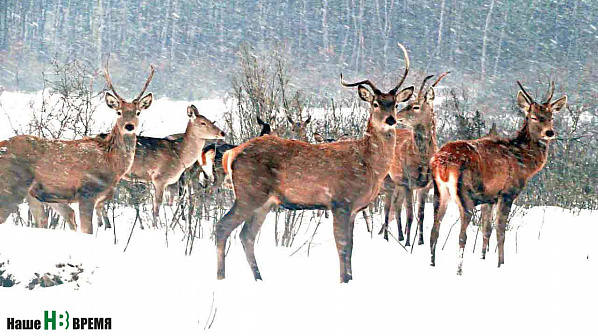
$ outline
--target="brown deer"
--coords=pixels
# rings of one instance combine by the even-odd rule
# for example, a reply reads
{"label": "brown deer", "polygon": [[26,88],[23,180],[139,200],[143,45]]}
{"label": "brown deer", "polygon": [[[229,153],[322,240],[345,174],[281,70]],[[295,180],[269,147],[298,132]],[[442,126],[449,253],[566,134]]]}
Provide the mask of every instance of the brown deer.
{"label": "brown deer", "polygon": [[[454,199],[460,209],[461,227],[459,239],[460,252],[458,274],[462,274],[463,255],[466,242],[466,229],[471,219],[473,208],[479,204],[495,205],[498,249],[498,266],[504,265],[504,252],[505,230],[509,213],[513,202],[526,185],[527,181],[543,168],[547,160],[549,143],[556,136],[553,127],[553,114],[558,112],[566,106],[567,100],[566,95],[553,102],[554,83],[551,83],[547,97],[543,103],[536,103],[519,82],[517,82],[521,89],[517,96],[517,104],[525,113],[525,119],[522,127],[512,139],[502,139],[495,137],[486,137],[474,140],[450,142],[444,145],[431,159],[434,189],[434,222],[430,238],[431,258],[431,265],[435,266],[435,252],[440,223],[445,214],[449,199]],[[484,259],[492,226],[484,225],[484,241],[482,249]]]}
{"label": "brown deer", "polygon": [[[240,235],[247,259],[256,280],[261,279],[254,253],[255,238],[272,205],[282,205],[291,209],[330,209],[333,214],[334,233],[340,264],[340,282],[347,282],[352,279],[351,259],[353,244],[353,227],[356,213],[368,206],[378,193],[382,180],[388,173],[394,152],[395,142],[396,111],[398,103],[408,100],[413,92],[413,86],[398,92],[409,71],[409,61],[406,49],[399,44],[404,54],[406,65],[405,73],[396,86],[387,93],[383,93],[369,80],[348,84],[341,78],[342,85],[346,87],[358,86],[359,97],[370,104],[370,115],[365,135],[362,139],[321,144],[315,144],[269,136],[255,138],[224,154],[223,165],[233,184],[235,199],[232,209],[216,224],[216,240],[218,260],[217,279],[225,278],[225,253],[226,241],[234,229],[245,222]],[[364,85],[368,85],[373,91],[368,90]]]}
{"label": "brown deer", "polygon": [[150,107],[153,97],[151,93],[143,95],[155,73],[152,65],[150,74],[140,94],[130,104],[117,94],[112,84],[106,64],[105,77],[109,88],[113,94],[106,92],[105,97],[106,104],[117,112],[118,117],[110,134],[104,138],[88,138],[70,141],[60,140],[51,140],[25,135],[16,136],[0,143],[0,223],[4,223],[9,215],[17,210],[18,206],[28,194],[37,201],[52,203],[79,203],[82,232],[93,233],[92,220],[94,208],[103,201],[112,197],[116,185],[123,175],[130,170],[134,159],[136,140],[135,131],[139,122],[138,117],[141,111]]}
{"label": "brown deer", "polygon": [[380,231],[383,235],[384,239],[388,240],[388,228],[391,210],[394,204],[398,229],[399,241],[404,240],[401,222],[401,213],[403,202],[405,202],[407,219],[405,227],[406,246],[410,246],[410,232],[413,219],[413,195],[417,194],[418,206],[419,245],[423,244],[423,226],[425,203],[426,197],[432,186],[431,182],[432,178],[429,163],[431,157],[438,149],[436,135],[434,104],[435,94],[434,87],[449,73],[447,72],[439,76],[435,82],[424,92],[425,83],[434,76],[428,76],[423,80],[416,98],[396,114],[398,121],[411,129],[396,129],[396,143],[394,159],[389,175],[385,178],[384,189],[386,193],[384,223]]}
{"label": "brown deer", "polygon": [[[293,134],[294,138],[301,141],[308,142],[308,139],[306,129],[311,120],[311,115],[309,115],[307,119],[303,121],[302,122],[300,118],[297,122],[292,120],[291,116],[287,115],[287,119],[288,121],[291,125],[291,133]],[[301,109],[299,114],[301,118]]]}

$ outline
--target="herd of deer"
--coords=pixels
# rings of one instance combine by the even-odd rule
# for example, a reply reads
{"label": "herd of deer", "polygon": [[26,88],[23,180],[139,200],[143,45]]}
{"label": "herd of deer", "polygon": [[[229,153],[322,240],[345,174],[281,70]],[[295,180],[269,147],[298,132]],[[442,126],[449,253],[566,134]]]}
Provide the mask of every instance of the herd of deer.
{"label": "herd of deer", "polygon": [[[278,137],[267,122],[257,119],[262,129],[260,136],[237,146],[227,144],[204,146],[206,140],[221,140],[226,135],[192,105],[187,110],[189,119],[185,133],[162,139],[135,136],[140,112],[150,107],[153,97],[151,93],[144,95],[154,73],[153,67],[141,93],[130,103],[116,93],[106,66],[105,77],[110,92],[105,93],[106,104],[117,112],[116,123],[109,134],[72,141],[49,140],[21,134],[0,143],[0,224],[26,199],[38,226],[45,226],[43,203],[47,203],[63,216],[72,228],[77,229],[71,203],[78,203],[82,233],[93,233],[92,216],[95,208],[99,222],[108,222],[103,203],[112,198],[116,185],[121,178],[152,183],[155,189],[153,207],[154,225],[157,221],[165,187],[176,182],[187,169],[201,165],[210,180],[225,176],[235,194],[233,206],[216,225],[217,279],[225,278],[225,246],[231,232],[244,222],[240,238],[255,279],[261,279],[254,252],[255,238],[271,208],[331,210],[333,217],[333,230],[340,263],[340,282],[352,280],[353,227],[356,215],[368,206],[380,192],[386,193],[384,221],[381,232],[387,240],[391,208],[395,208],[400,241],[404,239],[400,216],[403,202],[406,206],[407,221],[405,227],[406,243],[410,244],[410,234],[413,217],[413,195],[417,193],[419,244],[423,244],[423,226],[425,199],[430,189],[434,189],[434,219],[430,239],[431,265],[435,266],[435,251],[441,222],[450,199],[457,203],[461,218],[459,275],[462,270],[466,233],[475,206],[482,205],[484,259],[492,230],[491,213],[495,207],[499,268],[504,262],[505,229],[511,206],[530,178],[543,168],[546,162],[550,140],[554,138],[553,115],[566,105],[566,96],[552,102],[555,83],[551,83],[546,100],[537,103],[518,81],[517,105],[525,114],[523,125],[513,138],[504,139],[492,134],[476,140],[450,142],[438,149],[434,112],[435,86],[447,73],[442,74],[426,90],[426,83],[432,76],[425,77],[416,95],[412,86],[400,90],[409,72],[410,64],[406,49],[399,43],[406,64],[404,74],[393,89],[385,94],[369,80],[354,83],[340,82],[345,87],[357,87],[359,98],[370,105],[366,131],[361,139],[336,141],[316,135],[317,144]],[[296,122],[289,121],[303,141],[308,120]],[[409,129],[396,129],[398,122]]]}

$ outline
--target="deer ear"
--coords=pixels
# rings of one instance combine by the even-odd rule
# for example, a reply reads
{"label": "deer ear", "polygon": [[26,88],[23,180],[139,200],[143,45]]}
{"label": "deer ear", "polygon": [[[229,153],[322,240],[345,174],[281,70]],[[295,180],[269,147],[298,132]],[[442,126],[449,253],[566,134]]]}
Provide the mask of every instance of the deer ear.
{"label": "deer ear", "polygon": [[314,138],[317,143],[322,143],[324,142],[324,138],[318,133],[314,133]]}
{"label": "deer ear", "polygon": [[425,100],[429,102],[434,100],[435,96],[435,92],[433,87],[431,87],[426,94]]}
{"label": "deer ear", "polygon": [[567,102],[568,99],[566,95],[551,104],[552,111],[553,113],[558,112],[566,106]]}
{"label": "deer ear", "polygon": [[199,112],[197,108],[193,105],[189,105],[187,109],[187,113],[189,118],[194,119],[199,116]]}
{"label": "deer ear", "polygon": [[310,123],[311,119],[311,115],[309,115],[307,119],[303,124],[303,126],[305,126]]}
{"label": "deer ear", "polygon": [[530,110],[531,103],[527,98],[524,93],[520,90],[517,95],[517,104],[519,108],[527,112],[528,111]]}
{"label": "deer ear", "polygon": [[118,110],[120,107],[120,100],[107,91],[105,94],[105,99],[106,103],[111,109]]}
{"label": "deer ear", "polygon": [[404,102],[408,100],[412,97],[414,91],[414,87],[412,86],[410,86],[400,91],[396,96],[396,101],[399,102]]}
{"label": "deer ear", "polygon": [[153,94],[151,93],[149,93],[139,100],[138,104],[138,108],[139,110],[143,110],[148,108],[151,106],[153,99]]}
{"label": "deer ear", "polygon": [[373,100],[373,96],[370,91],[363,86],[359,84],[358,89],[358,93],[360,98],[364,101],[371,103]]}

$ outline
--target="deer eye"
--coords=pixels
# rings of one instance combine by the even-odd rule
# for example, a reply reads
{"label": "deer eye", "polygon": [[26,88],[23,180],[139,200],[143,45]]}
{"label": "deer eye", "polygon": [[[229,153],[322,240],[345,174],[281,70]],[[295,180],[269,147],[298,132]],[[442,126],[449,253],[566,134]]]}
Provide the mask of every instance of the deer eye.
{"label": "deer eye", "polygon": [[117,115],[120,115],[118,116],[122,115],[122,111],[121,110],[117,110]]}
{"label": "deer eye", "polygon": [[377,108],[379,107],[379,104],[376,102],[374,102],[373,105],[376,109]]}
{"label": "deer eye", "polygon": [[201,124],[202,126],[206,126],[207,125],[205,121],[204,123],[202,120]]}
{"label": "deer eye", "polygon": [[420,106],[418,105],[416,105],[411,108],[414,110],[420,110]]}
{"label": "deer eye", "polygon": [[137,116],[139,116],[141,111],[139,110],[137,110],[136,113]]}
{"label": "deer eye", "polygon": [[531,116],[531,120],[536,121],[538,121],[538,118],[534,116]]}

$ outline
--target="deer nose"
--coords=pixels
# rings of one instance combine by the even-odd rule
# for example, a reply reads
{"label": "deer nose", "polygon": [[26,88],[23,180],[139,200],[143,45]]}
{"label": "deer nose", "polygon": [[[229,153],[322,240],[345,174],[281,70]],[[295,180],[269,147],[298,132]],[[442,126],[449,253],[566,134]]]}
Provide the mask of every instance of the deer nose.
{"label": "deer nose", "polygon": [[221,131],[220,134],[222,137],[225,137],[226,135],[224,131]]}
{"label": "deer nose", "polygon": [[387,117],[385,121],[388,125],[392,126],[396,124],[396,119],[394,117],[390,116],[388,117]]}
{"label": "deer nose", "polygon": [[547,130],[545,133],[546,136],[551,138],[554,137],[555,133],[553,130]]}
{"label": "deer nose", "polygon": [[134,131],[135,127],[133,124],[126,124],[124,128],[129,132],[130,132]]}

